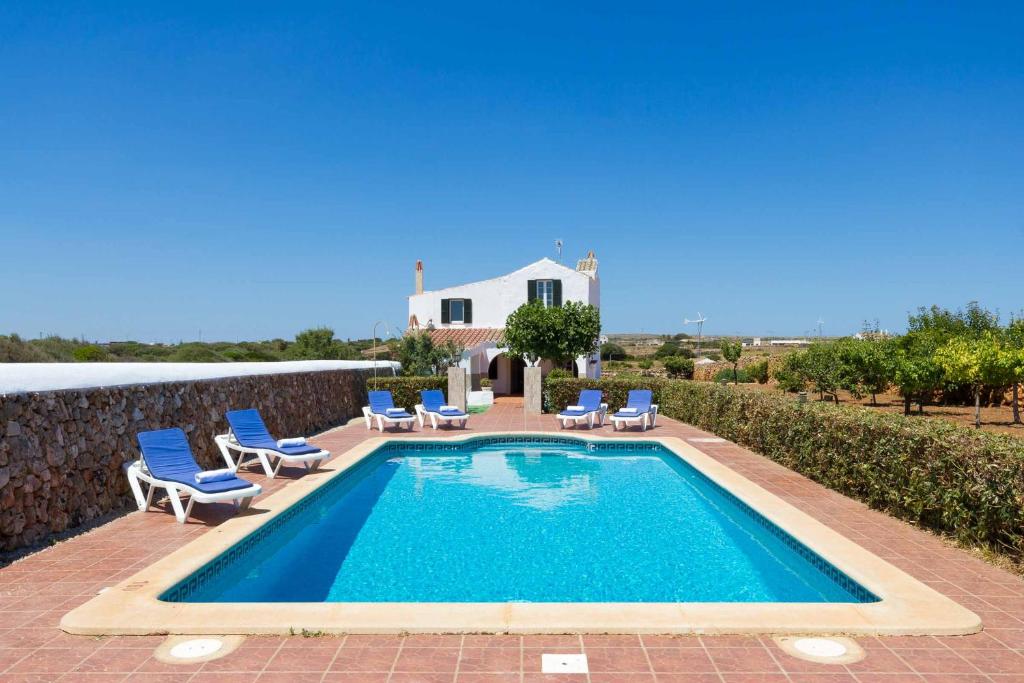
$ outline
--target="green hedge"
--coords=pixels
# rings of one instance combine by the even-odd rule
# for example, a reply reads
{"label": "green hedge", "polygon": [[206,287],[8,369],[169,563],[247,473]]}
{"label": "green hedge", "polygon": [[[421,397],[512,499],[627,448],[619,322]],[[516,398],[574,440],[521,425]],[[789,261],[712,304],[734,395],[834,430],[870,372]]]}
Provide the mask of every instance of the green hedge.
{"label": "green hedge", "polygon": [[[653,379],[644,386],[653,389],[661,413],[750,448],[822,484],[874,507],[922,526],[950,534],[962,542],[987,546],[1020,559],[1024,556],[1024,440],[965,428],[940,420],[883,413],[864,408],[812,402],[803,404],[780,394],[755,393],[710,383]],[[620,406],[629,387],[616,380],[560,380],[548,388],[557,404],[583,387],[604,389],[612,409]]]}
{"label": "green hedge", "polygon": [[392,392],[396,407],[402,407],[411,412],[416,404],[420,403],[420,390],[441,389],[447,395],[448,381],[446,376],[428,376],[378,377],[375,381],[372,376],[367,379],[367,390],[388,390]]}

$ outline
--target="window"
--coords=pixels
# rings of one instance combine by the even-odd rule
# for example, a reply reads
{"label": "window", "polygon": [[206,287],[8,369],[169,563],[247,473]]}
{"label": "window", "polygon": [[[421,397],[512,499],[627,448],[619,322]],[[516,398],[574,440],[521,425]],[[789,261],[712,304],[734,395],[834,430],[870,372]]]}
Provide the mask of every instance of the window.
{"label": "window", "polygon": [[450,322],[454,324],[461,324],[465,322],[465,308],[463,299],[450,299]]}
{"label": "window", "polygon": [[537,288],[536,295],[537,299],[546,307],[552,307],[554,304],[554,288],[552,280],[536,280],[536,287]]}

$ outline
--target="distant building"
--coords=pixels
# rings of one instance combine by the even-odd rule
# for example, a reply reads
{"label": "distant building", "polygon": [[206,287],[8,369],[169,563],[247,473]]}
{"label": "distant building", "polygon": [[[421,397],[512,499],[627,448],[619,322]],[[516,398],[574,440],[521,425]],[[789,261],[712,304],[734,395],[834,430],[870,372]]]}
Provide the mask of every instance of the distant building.
{"label": "distant building", "polygon": [[[417,261],[415,275],[416,290],[408,301],[409,331],[426,330],[436,344],[451,341],[465,349],[460,365],[470,371],[473,387],[477,389],[480,377],[489,377],[495,394],[516,394],[522,392],[524,359],[508,357],[502,343],[505,322],[508,316],[524,303],[535,300],[541,301],[545,306],[561,306],[564,300],[600,306],[600,281],[598,277],[598,262],[591,251],[574,269],[545,258],[505,275],[496,278],[430,291],[424,289],[424,270],[422,261]],[[579,357],[566,368],[576,376],[599,378],[601,370],[599,353],[589,357]],[[553,366],[548,360],[540,363],[546,374]]]}
{"label": "distant building", "polygon": [[773,339],[769,341],[769,345],[775,347],[798,347],[809,346],[811,342],[805,339]]}

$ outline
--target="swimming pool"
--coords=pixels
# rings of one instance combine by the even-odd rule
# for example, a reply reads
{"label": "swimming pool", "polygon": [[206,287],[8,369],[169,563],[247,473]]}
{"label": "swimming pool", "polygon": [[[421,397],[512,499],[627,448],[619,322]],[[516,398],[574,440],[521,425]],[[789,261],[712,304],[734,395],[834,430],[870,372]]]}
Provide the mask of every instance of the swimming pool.
{"label": "swimming pool", "polygon": [[645,436],[633,440],[586,435],[458,433],[446,438],[368,438],[341,452],[317,472],[306,474],[63,616],[61,628],[80,635],[359,633],[671,633],[956,635],[979,631],[979,617],[678,437]]}
{"label": "swimming pool", "polygon": [[301,503],[273,525],[169,590],[163,597],[172,602],[842,602],[874,602],[878,598],[659,444],[638,442],[589,444],[570,437],[491,438],[461,444],[396,442],[383,447]]}

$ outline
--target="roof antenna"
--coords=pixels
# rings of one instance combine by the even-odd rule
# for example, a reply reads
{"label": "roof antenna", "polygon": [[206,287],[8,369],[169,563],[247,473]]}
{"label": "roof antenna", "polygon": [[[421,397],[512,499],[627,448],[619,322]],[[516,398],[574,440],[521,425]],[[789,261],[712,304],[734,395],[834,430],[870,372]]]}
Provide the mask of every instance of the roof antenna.
{"label": "roof antenna", "polygon": [[557,252],[558,258],[558,263],[561,263],[562,259],[562,255],[563,241],[562,239],[555,239],[554,244]]}

